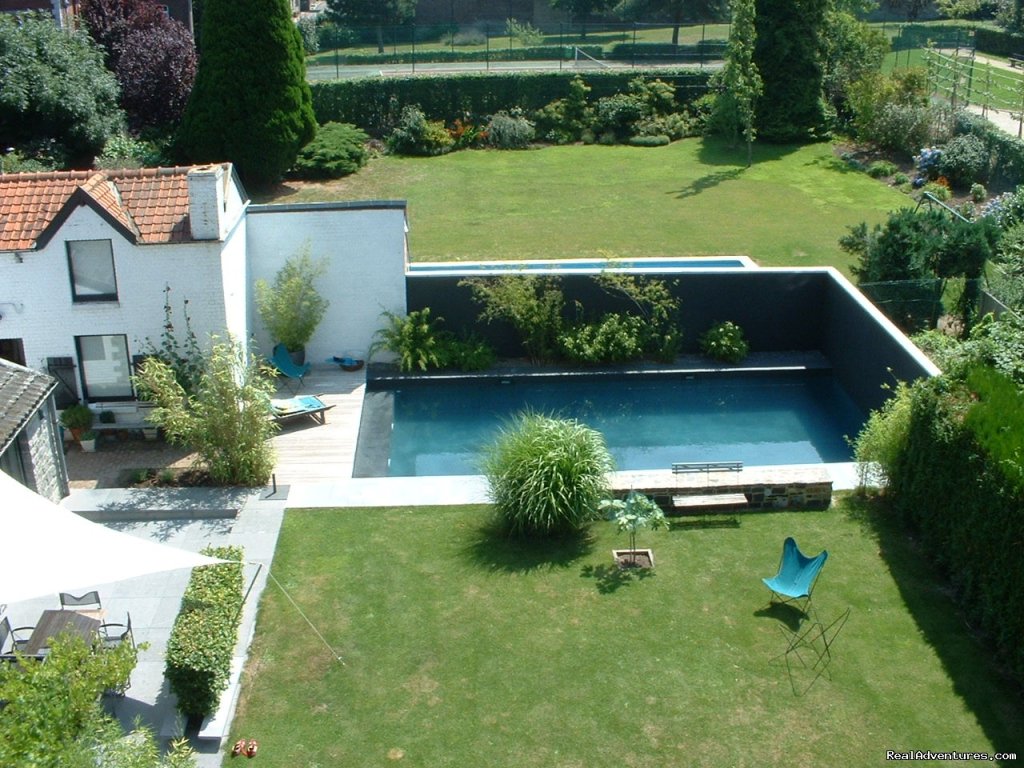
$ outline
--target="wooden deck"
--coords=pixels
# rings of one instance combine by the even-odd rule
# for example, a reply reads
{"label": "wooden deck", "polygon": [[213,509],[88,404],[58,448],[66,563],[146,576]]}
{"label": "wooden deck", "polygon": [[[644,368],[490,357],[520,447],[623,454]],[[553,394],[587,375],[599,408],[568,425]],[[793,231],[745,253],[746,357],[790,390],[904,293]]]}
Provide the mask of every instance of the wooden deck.
{"label": "wooden deck", "polygon": [[[318,395],[326,404],[336,406],[325,413],[326,423],[322,425],[311,419],[297,419],[280,425],[280,430],[272,440],[277,456],[275,475],[278,484],[314,483],[334,482],[340,479],[351,478],[362,409],[362,401],[365,388],[365,369],[355,372],[343,372],[339,366],[315,362],[296,395]],[[280,384],[278,397],[290,397],[292,393],[286,385]]]}

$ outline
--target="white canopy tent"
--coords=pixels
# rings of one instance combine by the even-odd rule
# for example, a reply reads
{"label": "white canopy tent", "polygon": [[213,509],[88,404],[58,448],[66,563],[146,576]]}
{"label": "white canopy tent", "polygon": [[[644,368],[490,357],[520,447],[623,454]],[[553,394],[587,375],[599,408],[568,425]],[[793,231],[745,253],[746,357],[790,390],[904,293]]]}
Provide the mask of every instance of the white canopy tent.
{"label": "white canopy tent", "polygon": [[118,532],[92,522],[45,499],[0,471],[0,576],[0,605],[119,581],[146,574],[218,563],[224,561]]}

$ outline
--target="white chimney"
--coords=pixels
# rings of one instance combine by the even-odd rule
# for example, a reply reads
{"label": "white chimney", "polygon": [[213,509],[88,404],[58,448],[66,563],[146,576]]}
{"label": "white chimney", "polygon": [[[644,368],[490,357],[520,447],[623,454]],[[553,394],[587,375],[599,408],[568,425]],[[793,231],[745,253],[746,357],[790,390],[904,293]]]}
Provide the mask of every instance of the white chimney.
{"label": "white chimney", "polygon": [[226,234],[226,211],[224,166],[219,164],[192,167],[188,172],[189,208],[191,234],[194,240],[221,240]]}

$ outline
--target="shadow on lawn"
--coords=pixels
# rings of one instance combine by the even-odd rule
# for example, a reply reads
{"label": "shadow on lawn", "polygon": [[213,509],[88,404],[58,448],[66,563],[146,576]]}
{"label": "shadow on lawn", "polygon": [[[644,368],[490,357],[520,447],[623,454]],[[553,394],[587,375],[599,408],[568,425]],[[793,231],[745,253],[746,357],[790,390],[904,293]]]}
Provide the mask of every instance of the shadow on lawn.
{"label": "shadow on lawn", "polygon": [[981,637],[969,627],[962,611],[952,600],[950,584],[927,559],[919,544],[907,531],[883,498],[850,495],[843,498],[843,510],[878,542],[879,553],[886,564],[914,621],[939,658],[956,692],[971,711],[996,749],[1005,751],[1020,750],[1020,736],[1024,731],[1024,708],[1021,704],[1020,688],[990,661],[996,653],[990,640]]}
{"label": "shadow on lawn", "polygon": [[636,581],[642,581],[654,576],[654,570],[646,568],[622,568],[615,564],[587,565],[581,569],[581,578],[591,578],[595,580],[598,592],[602,594],[612,594],[620,588]]}
{"label": "shadow on lawn", "polygon": [[479,528],[465,551],[472,561],[488,570],[515,573],[527,572],[544,568],[552,569],[569,567],[592,551],[593,541],[586,531],[550,538],[528,538],[509,535],[500,525],[492,523]]}

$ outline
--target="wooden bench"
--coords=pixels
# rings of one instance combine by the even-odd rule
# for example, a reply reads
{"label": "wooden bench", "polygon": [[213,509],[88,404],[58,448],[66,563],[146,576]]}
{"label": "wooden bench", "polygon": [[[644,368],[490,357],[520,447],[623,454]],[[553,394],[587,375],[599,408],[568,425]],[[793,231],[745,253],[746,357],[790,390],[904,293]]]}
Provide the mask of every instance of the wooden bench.
{"label": "wooden bench", "polygon": [[[672,506],[678,510],[705,511],[724,511],[745,508],[749,503],[747,498],[743,493],[735,492],[711,493],[672,495]],[[678,462],[672,464],[673,475],[703,473],[710,477],[711,472],[741,472],[744,464],[735,460],[724,462]]]}
{"label": "wooden bench", "polygon": [[1017,53],[1009,55],[1009,62],[1011,67],[1014,68],[1024,66],[1024,54],[1015,54]]}

